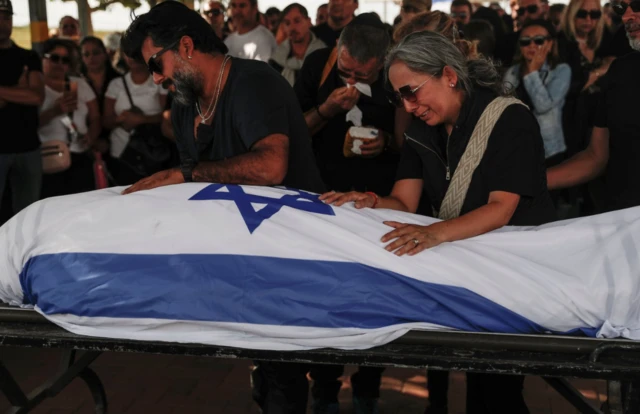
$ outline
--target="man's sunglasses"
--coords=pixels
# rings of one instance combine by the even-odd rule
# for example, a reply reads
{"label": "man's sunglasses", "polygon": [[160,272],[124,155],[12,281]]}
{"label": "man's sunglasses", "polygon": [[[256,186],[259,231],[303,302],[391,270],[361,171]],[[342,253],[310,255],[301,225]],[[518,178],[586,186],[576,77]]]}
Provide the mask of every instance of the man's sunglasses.
{"label": "man's sunglasses", "polygon": [[204,12],[204,14],[210,17],[213,16],[217,17],[224,13],[223,12],[222,10],[218,8],[214,8]]}
{"label": "man's sunglasses", "polygon": [[404,107],[403,100],[413,103],[417,101],[417,91],[429,81],[433,78],[429,76],[429,78],[416,87],[412,89],[408,84],[398,89],[398,91],[391,91],[389,95],[389,101],[398,108]]}
{"label": "man's sunglasses", "polygon": [[48,59],[54,63],[58,64],[62,63],[63,64],[68,65],[72,62],[68,56],[62,56],[55,54],[50,54],[46,53],[48,54],[44,54],[44,58]]}
{"label": "man's sunglasses", "polygon": [[589,17],[593,20],[597,20],[601,18],[602,14],[603,13],[599,10],[593,10],[579,9],[576,13],[575,18],[585,19]]}
{"label": "man's sunglasses", "polygon": [[466,19],[468,15],[466,12],[457,13],[453,12],[451,13],[451,17],[455,19],[457,17],[461,18],[462,19]]}
{"label": "man's sunglasses", "polygon": [[521,47],[525,47],[529,46],[532,41],[535,45],[542,46],[545,42],[547,40],[551,38],[548,36],[535,36],[533,37],[523,37],[519,39],[519,43]]}
{"label": "man's sunglasses", "polygon": [[152,76],[155,73],[163,76],[163,69],[158,59],[162,56],[161,55],[175,47],[179,42],[179,40],[174,42],[168,46],[159,51],[150,57],[147,63],[148,68]]}
{"label": "man's sunglasses", "polygon": [[624,15],[628,7],[630,7],[633,12],[636,13],[640,12],[640,0],[636,0],[628,3],[623,1],[617,2],[619,3],[612,4],[612,8],[615,13],[621,16]]}
{"label": "man's sunglasses", "polygon": [[419,13],[420,11],[419,9],[414,6],[409,5],[405,5],[401,7],[402,11],[405,13],[411,14],[412,13]]}
{"label": "man's sunglasses", "polygon": [[517,11],[517,15],[520,16],[524,16],[527,12],[530,14],[534,14],[538,12],[538,6],[536,5],[531,5],[524,7],[520,7]]}
{"label": "man's sunglasses", "polygon": [[344,80],[353,78],[354,79],[358,82],[367,83],[368,81],[368,76],[353,75],[347,72],[346,72],[339,68],[336,68],[337,74]]}

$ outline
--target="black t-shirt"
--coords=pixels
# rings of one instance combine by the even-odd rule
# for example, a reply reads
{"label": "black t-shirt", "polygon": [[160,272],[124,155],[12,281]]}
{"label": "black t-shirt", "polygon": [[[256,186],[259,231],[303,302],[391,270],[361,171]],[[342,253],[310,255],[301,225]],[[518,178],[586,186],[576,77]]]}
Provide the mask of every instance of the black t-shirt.
{"label": "black t-shirt", "polygon": [[312,32],[330,48],[336,45],[342,31],[342,29],[334,30],[326,22],[311,28]]}
{"label": "black t-shirt", "polygon": [[[489,138],[487,149],[473,176],[461,212],[461,216],[486,204],[492,191],[510,192],[522,196],[509,225],[539,225],[555,220],[555,210],[547,188],[543,144],[536,118],[523,105],[510,105],[504,112],[496,124]],[[435,210],[439,210],[450,183],[446,176],[446,166],[448,162],[452,177],[465,150],[476,124],[485,108],[497,96],[489,90],[477,88],[464,102],[457,122],[449,138],[448,151],[446,149],[447,135],[443,126],[430,126],[418,119],[414,120],[408,130],[396,179],[422,179],[425,192]]]}
{"label": "black t-shirt", "polygon": [[[21,153],[36,150],[40,145],[39,137],[37,132],[39,124],[38,106],[26,105],[8,102],[6,106],[0,109],[0,124],[4,130],[0,143],[0,153]],[[9,49],[0,49],[0,86],[16,86],[23,72],[24,65],[28,67],[30,71],[42,72],[42,63],[40,58],[35,52],[21,48],[14,43]]]}
{"label": "black t-shirt", "polygon": [[614,60],[605,78],[605,81],[594,124],[601,128],[609,128],[609,158],[604,177],[608,194],[604,201],[605,211],[611,211],[640,205],[640,118],[638,114],[638,98],[640,94],[640,52],[635,52]]}
{"label": "black t-shirt", "polygon": [[634,51],[631,47],[626,32],[624,25],[622,25],[613,33],[609,49],[609,51],[612,56],[621,57]]}
{"label": "black t-shirt", "polygon": [[172,122],[181,161],[188,159],[196,161],[218,161],[249,152],[253,145],[260,140],[272,134],[285,134],[289,139],[288,172],[282,184],[288,187],[320,193],[325,190],[314,160],[308,128],[291,87],[284,78],[263,62],[233,58],[228,78],[220,97],[209,133],[195,141],[193,128],[196,115],[195,107],[183,106],[174,101],[172,108]]}
{"label": "black t-shirt", "polygon": [[573,39],[568,38],[565,33],[561,31],[558,35],[557,39],[558,51],[561,61],[566,63],[571,67],[572,75],[572,82],[567,97],[568,100],[574,99],[574,97],[580,94],[589,77],[589,72],[601,66],[604,58],[615,55],[611,48],[611,44],[613,36],[606,29],[603,33],[603,38],[598,48],[595,52],[593,61],[589,62],[582,54],[577,41]]}
{"label": "black t-shirt", "polygon": [[[337,115],[327,122],[324,128],[313,136],[313,148],[324,181],[330,189],[338,191],[372,191],[385,195],[389,193],[394,183],[394,174],[400,157],[389,150],[374,158],[344,157],[343,147],[346,134],[353,123],[346,121],[346,112]],[[332,49],[326,48],[314,52],[306,58],[300,73],[300,77],[294,88],[302,110],[306,112],[323,103],[335,89],[346,86],[337,72],[337,65],[334,66],[324,83],[319,89],[323,71]],[[362,125],[377,128],[390,134],[394,133],[395,117],[395,109],[389,102],[384,89],[384,78],[381,71],[377,81],[371,85],[372,97],[361,94],[357,105],[363,114]]]}

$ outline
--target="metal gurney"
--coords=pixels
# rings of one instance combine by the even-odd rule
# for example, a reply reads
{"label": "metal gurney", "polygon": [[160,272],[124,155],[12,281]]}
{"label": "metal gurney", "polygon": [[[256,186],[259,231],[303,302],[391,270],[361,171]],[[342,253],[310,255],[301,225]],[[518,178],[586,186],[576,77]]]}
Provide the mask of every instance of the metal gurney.
{"label": "metal gurney", "polygon": [[4,306],[0,310],[0,345],[8,346],[64,349],[62,369],[51,379],[27,394],[21,389],[7,369],[0,362],[0,390],[6,395],[13,407],[9,413],[27,413],[46,398],[55,396],[75,378],[81,378],[90,389],[94,399],[96,413],[107,413],[107,400],[99,377],[91,370],[90,365],[103,352],[128,352],[272,360],[417,368],[534,375],[543,376],[547,382],[583,413],[601,413],[599,409],[590,405],[582,395],[567,382],[564,377],[608,379],[609,406],[606,413],[638,413],[640,394],[631,381],[640,378],[640,343],[631,341],[543,335],[514,335],[441,331],[421,332],[413,331],[386,345],[365,350],[320,349],[301,351],[266,351],[205,345],[111,339],[82,336],[67,332],[46,320],[35,311]]}

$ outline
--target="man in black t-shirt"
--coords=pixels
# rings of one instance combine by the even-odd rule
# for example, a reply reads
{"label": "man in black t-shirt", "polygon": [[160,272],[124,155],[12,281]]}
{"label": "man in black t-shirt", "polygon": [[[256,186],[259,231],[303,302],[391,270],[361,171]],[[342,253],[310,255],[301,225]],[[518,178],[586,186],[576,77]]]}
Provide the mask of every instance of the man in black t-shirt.
{"label": "man in black t-shirt", "polygon": [[42,173],[39,138],[37,133],[38,123],[38,108],[44,100],[44,86],[41,61],[36,53],[19,47],[11,40],[13,11],[11,0],[0,0],[0,63],[0,124],[3,129],[0,141],[0,201],[8,181],[12,189],[13,212],[17,212],[39,199]]}
{"label": "man in black t-shirt", "polygon": [[640,120],[637,102],[640,91],[640,12],[635,12],[627,6],[622,17],[631,47],[637,51],[617,59],[613,62],[604,80],[603,92],[599,103],[593,130],[588,148],[564,163],[547,171],[549,189],[553,189],[574,186],[588,181],[604,173],[604,178],[607,195],[604,199],[603,211],[609,211],[640,206]]}
{"label": "man in black t-shirt", "polygon": [[358,0],[329,0],[328,7],[328,20],[312,28],[313,33],[329,47],[335,46],[343,28],[349,24],[353,20],[355,11],[358,7]]}
{"label": "man in black t-shirt", "polygon": [[[324,187],[315,164],[308,131],[292,90],[285,80],[266,64],[225,57],[228,48],[213,32],[209,25],[203,25],[200,16],[179,3],[168,2],[160,4],[134,21],[125,34],[123,44],[125,54],[146,63],[153,73],[154,82],[163,84],[173,93],[172,122],[182,168],[163,171],[140,181],[127,189],[126,193],[190,181],[261,185],[282,185],[320,193]],[[176,32],[175,21],[186,28]]]}
{"label": "man in black t-shirt", "polygon": [[[172,120],[174,132],[180,155],[181,167],[160,172],[142,180],[125,190],[124,194],[161,186],[193,181],[231,184],[280,185],[320,193],[324,188],[313,157],[310,137],[301,111],[291,88],[284,78],[265,63],[231,58],[224,55],[227,51],[225,44],[215,35],[211,26],[194,11],[179,2],[163,2],[137,18],[128,29],[122,40],[124,54],[134,59],[145,62],[153,74],[155,84],[165,84],[173,94]],[[308,364],[258,361],[258,368],[252,372],[253,396],[264,412],[306,412],[308,390]]]}
{"label": "man in black t-shirt", "polygon": [[[381,70],[390,39],[381,21],[370,12],[356,17],[343,31],[336,50],[331,48],[318,50],[307,57],[294,88],[302,109],[305,113],[305,120],[313,136],[314,151],[323,180],[330,190],[343,191],[371,191],[385,195],[391,190],[399,155],[384,146],[396,143],[396,108],[390,104],[384,86],[384,76]],[[371,127],[378,130],[376,139],[366,141],[359,147],[361,154],[349,154],[345,149],[346,136],[352,126]]]}

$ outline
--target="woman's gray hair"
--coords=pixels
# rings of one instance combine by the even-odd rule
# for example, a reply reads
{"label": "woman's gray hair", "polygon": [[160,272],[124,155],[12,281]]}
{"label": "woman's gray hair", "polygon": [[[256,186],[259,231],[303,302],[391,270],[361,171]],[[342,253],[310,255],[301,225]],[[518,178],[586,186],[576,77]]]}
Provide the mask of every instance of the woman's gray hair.
{"label": "woman's gray hair", "polygon": [[500,95],[506,95],[502,82],[502,78],[491,61],[481,57],[467,58],[470,51],[470,43],[463,41],[458,41],[454,44],[451,40],[438,33],[427,31],[421,31],[409,35],[392,48],[386,57],[385,68],[387,79],[390,66],[396,62],[402,62],[412,71],[429,75],[438,78],[442,76],[444,67],[448,66],[457,74],[458,78],[456,88],[463,90],[468,96],[475,85],[492,89]]}

